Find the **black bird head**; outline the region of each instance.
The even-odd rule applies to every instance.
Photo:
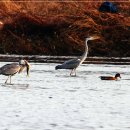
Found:
[[[117,77],[121,78],[120,73],[117,73],[115,76],[115,78],[119,78]]]

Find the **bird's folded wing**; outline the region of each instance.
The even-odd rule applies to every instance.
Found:
[[[80,62],[80,59],[72,59],[70,60],[66,61],[62,64],[75,64]]]
[[[80,59],[73,59],[69,60],[65,62],[61,65],[63,67],[61,68],[68,69],[72,69],[76,68],[79,64],[80,63]]]
[[[12,63],[14,64],[9,64],[5,65],[2,67],[1,68],[1,73],[4,74],[10,75],[13,74],[17,73],[20,69],[20,68],[19,64],[18,64]]]

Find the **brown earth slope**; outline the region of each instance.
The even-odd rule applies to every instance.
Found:
[[[6,3],[4,0],[0,2],[0,53],[7,54],[5,53],[14,54],[32,54],[55,55],[81,55],[84,50],[84,41],[86,36],[96,35],[100,36],[100,40],[90,42],[89,47],[89,56],[130,56],[130,1],[123,2],[118,0],[114,2],[118,7],[119,12],[115,14],[109,13],[103,13],[98,11],[98,10],[102,2],[93,2],[95,1],[87,2],[71,2],[64,2],[60,0],[56,2],[50,1],[43,2],[39,1],[33,1],[33,0],[22,2],[10,0],[6,1]]]

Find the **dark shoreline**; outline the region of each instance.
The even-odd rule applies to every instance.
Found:
[[[58,1],[50,2],[43,2],[38,4],[38,2],[26,2],[25,0],[19,3],[18,1],[10,0],[10,2],[3,1],[1,2],[0,11],[1,16],[0,21],[0,54],[37,55],[80,55],[84,52],[85,42],[85,38],[92,36],[98,36],[99,39],[92,41],[88,41],[89,51],[89,56],[98,56],[103,57],[101,56],[112,57],[130,57],[130,6],[125,2],[117,2],[117,0],[113,3],[117,3],[119,9],[119,13],[101,12],[99,11],[99,7],[103,1],[95,2],[80,2],[56,2]]]
[[[1,54],[0,57],[0,62],[16,62],[20,60],[18,59],[24,58],[22,59],[26,59],[30,62],[39,63],[62,63],[67,60],[72,59],[78,57],[76,56],[54,56],[38,55],[5,55]],[[130,65],[130,57],[87,57],[85,61],[84,60],[84,64],[109,64],[124,65]]]

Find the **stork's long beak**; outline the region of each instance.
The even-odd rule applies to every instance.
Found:
[[[27,76],[29,76],[30,69],[30,65],[28,61],[24,60],[26,64],[25,63],[26,67]]]

